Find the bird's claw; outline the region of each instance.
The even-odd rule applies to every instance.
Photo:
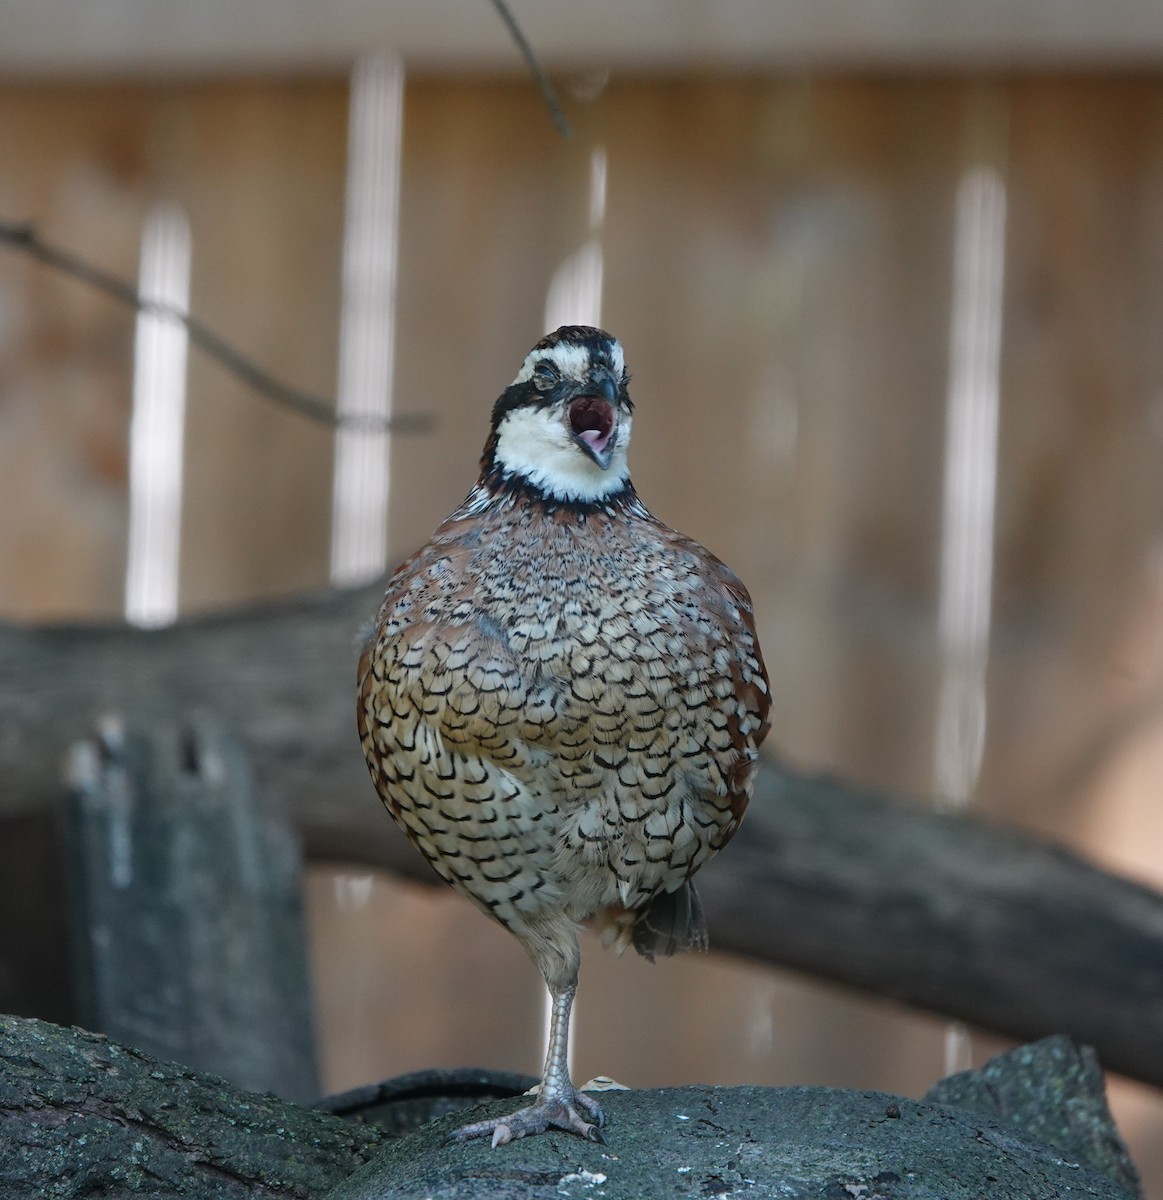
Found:
[[[552,1128],[572,1133],[589,1141],[604,1145],[606,1141],[601,1128],[605,1122],[605,1116],[597,1102],[571,1088],[569,1092],[545,1099],[504,1117],[472,1123],[453,1131],[446,1139],[446,1143],[459,1143],[481,1137],[489,1137],[493,1148],[527,1136],[545,1132]]]

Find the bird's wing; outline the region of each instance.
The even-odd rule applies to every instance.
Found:
[[[437,538],[399,569],[390,580],[375,632],[361,659],[359,670],[359,729],[366,746],[376,724],[382,728],[381,743],[392,742],[411,754],[418,738],[432,745],[433,753],[451,753],[486,760],[508,770],[517,770],[526,758],[525,744],[554,716],[552,708],[509,645],[503,630],[478,605],[464,567],[464,545]]]

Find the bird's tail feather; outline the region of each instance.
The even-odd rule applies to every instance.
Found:
[[[639,954],[652,962],[656,954],[669,956],[682,951],[694,950],[705,951],[708,946],[708,936],[701,902],[693,883],[687,882],[674,892],[657,894],[648,906],[637,914],[632,933],[632,944]]]

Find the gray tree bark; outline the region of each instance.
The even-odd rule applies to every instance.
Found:
[[[383,1149],[373,1162],[336,1186],[322,1200],[549,1200],[587,1196],[611,1200],[937,1200],[1057,1200],[1067,1196],[1092,1200],[1128,1200],[1134,1194],[1080,1160],[990,1117],[880,1093],[813,1087],[760,1088],[695,1086],[608,1094],[602,1101],[608,1116],[607,1148],[560,1136],[536,1137],[492,1151],[487,1141],[445,1148],[441,1141],[463,1116],[447,1118]],[[503,1111],[499,1103],[486,1110],[490,1116]]]
[[[238,1200],[248,1198],[314,1200],[367,1161],[387,1137],[380,1129],[304,1109],[274,1097],[246,1092],[213,1076],[200,1074],[123,1047],[102,1036],[22,1018],[0,1017],[0,1196],[66,1200],[88,1197],[144,1197],[171,1200]]]
[[[1089,1052],[1063,1038],[1021,1049],[978,1072],[946,1081],[961,1107],[948,1107],[949,1097],[913,1100],[872,1092],[817,1088],[685,1088],[605,1093],[608,1146],[602,1147],[562,1133],[536,1137],[493,1150],[484,1142],[445,1147],[442,1137],[467,1117],[456,1112],[394,1140],[384,1130],[248,1092],[89,1034],[20,1018],[0,1017],[0,1195],[61,1200],[110,1195],[129,1200],[408,1200],[423,1197],[524,1200],[590,1195],[608,1200],[728,1196],[876,1200],[1048,1200],[1066,1195],[1094,1200],[1134,1200],[1138,1181],[1107,1110],[1100,1074]],[[510,1111],[519,1099],[491,1103],[485,1111]]]

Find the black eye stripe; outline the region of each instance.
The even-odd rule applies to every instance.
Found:
[[[532,372],[532,380],[535,388],[542,393],[555,387],[560,380],[561,376],[560,372],[556,365],[550,359],[540,359],[534,366]]]
[[[527,358],[521,381],[516,381],[503,391],[493,407],[491,424],[494,431],[509,413],[521,407],[543,409],[560,402],[566,389],[582,383],[594,368],[603,368],[619,380],[619,405],[628,412],[634,409],[626,390],[629,374],[624,365],[620,346],[610,334],[595,328],[569,325],[549,334],[535,345]],[[559,346],[567,365],[561,365],[553,355]]]

